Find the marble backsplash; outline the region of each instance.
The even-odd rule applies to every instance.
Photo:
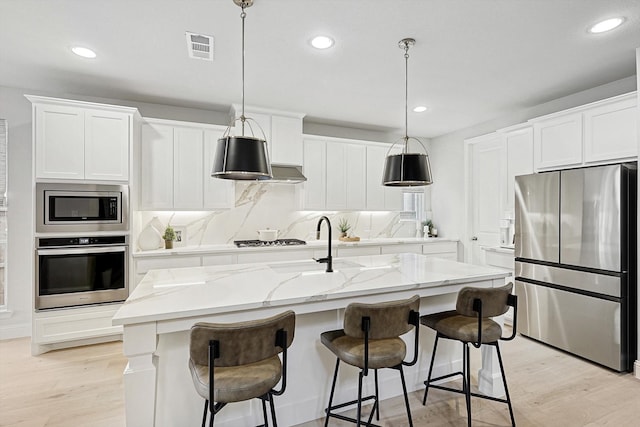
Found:
[[[332,226],[332,238],[337,239],[339,235],[338,224],[343,217],[352,225],[348,235],[358,236],[364,239],[387,237],[414,237],[416,233],[416,224],[412,221],[400,221],[400,213],[389,211],[380,212],[368,211],[333,212],[327,211],[307,211],[301,210],[299,187],[295,185],[251,182],[237,182],[235,207],[227,210],[211,211],[139,211],[134,213],[133,229],[135,250],[156,249],[138,243],[141,231],[147,235],[151,226],[161,234],[168,223],[183,234],[183,241],[176,246],[199,246],[231,243],[235,240],[258,239],[257,230],[270,228],[279,230],[278,238],[295,238],[305,240],[315,239],[315,232],[318,219],[323,215],[329,216]],[[320,239],[326,239],[327,227],[323,224]]]

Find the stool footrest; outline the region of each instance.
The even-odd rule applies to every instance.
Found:
[[[332,406],[325,409],[325,413],[327,413],[327,416],[337,418],[341,420],[356,423],[359,421],[355,418],[348,417],[344,415],[332,413],[333,410],[338,409],[344,408],[358,403],[357,399],[351,401]],[[382,427],[371,423],[371,420],[377,406],[376,395],[370,395],[361,399],[361,403],[370,400],[375,400],[368,421],[360,420],[360,424],[364,426],[371,427]]]
[[[498,398],[482,394],[471,392],[470,395],[472,396],[486,399],[503,403],[507,403],[509,402],[505,399]],[[430,384],[429,387],[462,394],[466,394],[464,390],[456,389],[444,386]]]
[[[335,409],[339,409],[358,403],[357,399],[351,401],[332,406],[326,409],[325,408],[325,413],[329,411],[331,411]],[[374,399],[375,401],[376,396],[374,395],[369,395],[371,396],[364,397],[360,400],[363,402]]]

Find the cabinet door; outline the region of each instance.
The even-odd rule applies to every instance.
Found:
[[[301,165],[303,160],[302,135],[302,119],[289,117],[277,116],[272,116],[271,121],[271,133],[270,150],[271,162],[277,164]]]
[[[129,177],[129,156],[130,114],[95,110],[86,110],[85,115],[85,179],[127,181]]]
[[[42,105],[38,104],[35,107],[35,153],[36,159],[35,172],[36,178],[79,179],[84,179],[84,110],[79,108],[63,106]]]
[[[347,193],[346,154],[346,148],[347,144],[332,142],[326,142],[326,209],[341,210],[347,209]]]
[[[235,199],[235,181],[211,177],[216,144],[218,140],[224,133],[224,129],[216,130],[207,129],[204,133],[204,169],[203,174],[204,178],[204,193],[203,197],[204,201],[204,207],[211,209],[226,209],[234,207]]]
[[[364,210],[366,207],[366,148],[364,145],[350,144],[345,147],[346,190],[346,207],[350,210]]]
[[[621,101],[600,106],[584,112],[585,130],[584,138],[585,162],[593,162],[609,160],[635,158],[638,153],[638,130],[636,102],[634,97]]]
[[[141,209],[173,209],[173,126],[145,122],[142,126],[141,135],[141,156],[140,199]]]
[[[582,152],[582,113],[574,113],[548,119],[534,123],[534,158],[536,170],[548,168],[555,168],[582,164],[583,159]]]
[[[174,133],[173,156],[173,207],[176,209],[190,209],[194,210],[201,209],[203,205],[203,184],[204,180],[203,165],[203,129],[193,128],[174,127]]]
[[[515,177],[519,175],[524,175],[533,173],[533,129],[529,127],[527,128],[506,133],[505,136],[507,155],[507,178],[506,205],[505,209],[512,213],[511,217],[514,218],[513,213],[515,209],[514,195],[515,187]]]
[[[401,187],[397,187],[383,186],[385,194],[385,210],[392,211],[401,211],[403,208],[403,190]],[[395,145],[389,152],[389,154],[399,154],[403,148],[399,145]],[[382,170],[384,170],[384,164],[386,161],[386,155],[383,163]]]
[[[388,149],[384,147],[371,145],[366,147],[366,210],[385,210],[385,188],[382,183],[385,160],[386,153]]]
[[[326,208],[326,146],[323,141],[305,140],[303,143],[303,172],[308,180],[303,184],[304,188],[304,209],[313,210],[321,210]]]

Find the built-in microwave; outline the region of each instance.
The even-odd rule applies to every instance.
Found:
[[[116,231],[123,232],[128,231],[128,187],[124,185],[78,184],[44,183],[36,183],[36,232],[42,233],[51,232],[63,233],[68,232],[79,232]]]

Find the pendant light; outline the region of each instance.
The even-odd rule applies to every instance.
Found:
[[[387,153],[383,175],[383,185],[388,186],[406,187],[415,186],[423,186],[432,184],[432,180],[431,169],[428,155],[426,149],[420,140],[408,137],[408,69],[409,47],[415,45],[415,40],[411,38],[405,38],[399,42],[399,47],[404,49],[405,67],[405,134],[403,138],[393,143]],[[424,151],[424,153],[409,152],[409,140],[416,141]],[[401,153],[397,154],[390,154],[393,148],[399,142],[403,142],[403,149]]]
[[[218,141],[215,149],[213,167],[211,176],[216,178],[236,180],[267,180],[272,178],[272,172],[267,149],[266,138],[262,129],[256,121],[245,116],[244,84],[245,64],[245,20],[246,14],[245,9],[253,5],[253,0],[233,0],[242,10],[240,16],[242,20],[242,109],[241,116],[230,123],[223,135]],[[241,136],[233,136],[229,134],[237,121],[241,122]],[[255,135],[250,121],[254,123],[262,134],[262,138]],[[248,127],[253,136],[245,136],[245,127]]]

